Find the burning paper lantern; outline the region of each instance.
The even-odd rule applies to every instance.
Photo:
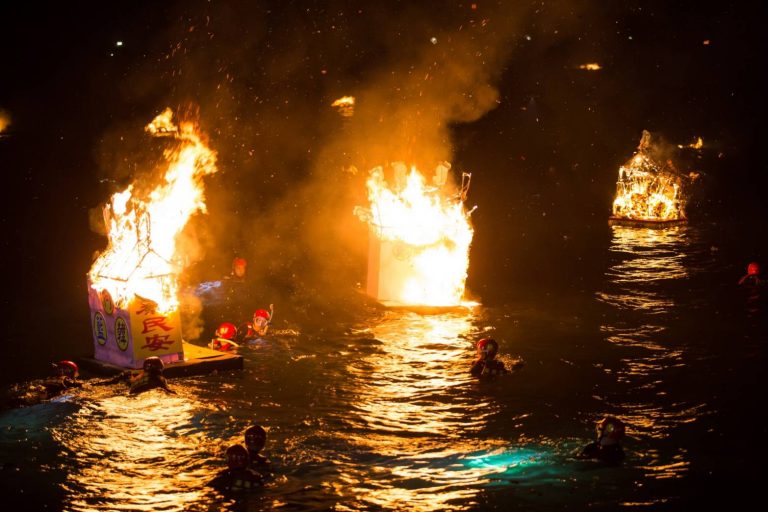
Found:
[[[464,204],[471,176],[464,172],[460,190],[452,192],[448,178],[450,166],[447,162],[438,166],[430,183],[414,166],[409,171],[405,164],[398,162],[390,166],[394,182],[391,186],[385,178],[384,167],[373,168],[367,183],[370,208],[356,208],[358,218],[367,222],[370,228],[367,291],[370,296],[387,305],[452,306],[462,305],[469,262],[469,250],[473,235],[469,217],[471,212],[465,211]]]
[[[619,176],[616,195],[613,205],[612,221],[624,221],[644,223],[678,223],[686,221],[683,181],[684,176],[677,171],[671,160],[664,161],[653,154],[649,132],[644,130],[640,143],[636,152],[628,162],[619,168]]]
[[[109,240],[107,247],[95,261],[88,275],[89,298],[96,359],[125,367],[138,368],[147,356],[158,356],[167,363],[184,359],[178,293],[178,279],[184,264],[176,239],[193,213],[205,211],[203,176],[216,172],[215,153],[204,144],[192,123],[173,124],[171,110],[167,109],[145,128],[152,136],[172,136],[176,143],[164,153],[167,165],[163,178],[147,193],[139,195],[133,185],[114,195],[103,211]]]

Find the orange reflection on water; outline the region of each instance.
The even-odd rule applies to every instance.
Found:
[[[467,432],[479,431],[484,427],[488,416],[495,412],[496,406],[484,398],[469,398],[464,388],[469,385],[470,337],[474,330],[472,313],[425,316],[404,312],[388,312],[380,323],[364,332],[381,342],[380,352],[349,365],[348,370],[356,387],[353,418],[360,429],[347,439],[374,458],[367,475],[360,474],[357,482],[349,482],[351,489],[364,508],[373,506],[385,509],[424,511],[456,510],[454,503],[462,503],[461,508],[470,507],[478,490],[477,482],[485,475],[498,472],[498,468],[467,468],[461,459],[479,447],[465,441]],[[376,474],[387,475],[377,484]]]
[[[67,510],[188,510],[191,504],[205,502],[205,495],[213,492],[204,485],[214,476],[219,462],[201,456],[206,440],[192,429],[192,418],[200,406],[186,397],[167,395],[159,391],[152,391],[139,396],[115,396],[87,404],[76,413],[66,428],[52,432],[65,450],[69,451],[66,488],[68,497]],[[217,450],[211,446],[210,455]]]
[[[613,262],[606,272],[606,290],[597,294],[598,299],[616,308],[617,315],[609,315],[601,328],[606,340],[620,350],[622,355],[614,374],[618,384],[628,388],[615,405],[621,412],[620,416],[628,425],[628,432],[631,437],[662,439],[669,437],[673,429],[682,424],[694,421],[702,414],[703,404],[691,404],[669,394],[663,377],[683,365],[686,357],[685,346],[675,339],[670,339],[669,326],[676,304],[671,291],[689,277],[684,261],[692,245],[685,226],[660,229],[612,226],[613,236],[610,247]],[[688,470],[689,461],[685,450],[681,449],[670,456],[662,457],[660,453],[649,451],[643,454],[645,460],[641,467],[650,478],[661,479],[681,477]]]

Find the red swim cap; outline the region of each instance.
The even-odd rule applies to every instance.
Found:
[[[236,337],[237,329],[235,325],[229,322],[224,322],[219,325],[215,333],[217,337],[223,338],[228,340],[232,340]]]

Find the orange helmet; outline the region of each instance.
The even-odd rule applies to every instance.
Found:
[[[227,462],[229,469],[244,469],[248,467],[249,463],[249,455],[247,449],[240,444],[230,446],[226,451]]]
[[[219,325],[215,332],[216,336],[228,340],[233,340],[237,335],[237,329],[235,325],[229,322],[224,322]]]
[[[79,369],[76,363],[72,361],[68,360],[63,360],[53,364],[54,367],[64,375],[71,378],[79,377]]]
[[[478,355],[482,355],[486,357],[494,357],[498,351],[498,343],[493,339],[489,338],[485,338],[480,340],[477,344]]]
[[[748,264],[747,271],[748,275],[757,275],[760,273],[760,269],[759,264],[755,262],[752,262]]]

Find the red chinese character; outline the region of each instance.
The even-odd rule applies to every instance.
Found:
[[[140,307],[136,313],[138,315],[148,315],[156,313],[157,304],[152,301],[141,301]]]
[[[163,329],[165,331],[169,331],[173,330],[173,327],[166,324],[166,317],[162,316],[152,317],[143,320],[144,329],[141,334],[145,334],[157,328]]]
[[[173,344],[174,340],[170,339],[170,335],[160,335],[156,334],[146,338],[146,344],[141,347],[143,349],[147,348],[151,351],[155,351],[159,350],[164,349],[166,344],[170,345]]]

